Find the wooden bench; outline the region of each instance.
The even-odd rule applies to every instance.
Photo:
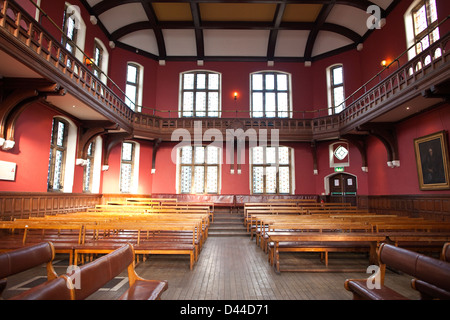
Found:
[[[138,276],[135,270],[134,259],[135,253],[132,245],[128,244],[119,248],[114,251],[76,269],[73,275],[63,275],[50,282],[37,286],[15,297],[14,300],[85,300],[113,279],[127,269],[128,277],[129,287],[119,300],[159,300],[168,287],[168,281],[150,280],[144,279]]]
[[[7,278],[11,276],[46,263],[47,277],[47,281],[55,279],[57,275],[53,267],[53,260],[55,255],[55,251],[52,242],[45,242],[37,244],[31,245],[19,249],[13,250],[0,254],[0,297],[7,285]]]
[[[380,271],[380,281],[379,288],[369,286],[367,279],[347,279],[344,285],[347,290],[353,293],[353,299],[358,300],[406,300],[406,297],[384,285],[386,265],[390,267],[407,274],[415,278],[412,282],[412,286],[421,293],[422,299],[441,298],[450,299],[450,263],[421,254],[405,249],[384,243],[379,246],[378,252]]]

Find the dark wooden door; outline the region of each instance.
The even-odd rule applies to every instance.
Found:
[[[357,185],[357,181],[356,177],[345,173],[341,173],[333,176],[329,178],[330,188],[330,202],[346,203],[350,203],[354,206],[356,206]]]

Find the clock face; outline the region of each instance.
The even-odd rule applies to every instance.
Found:
[[[334,150],[334,155],[337,159],[342,161],[343,160],[346,158],[349,152],[344,146],[340,146]]]

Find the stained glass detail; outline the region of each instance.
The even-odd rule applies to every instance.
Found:
[[[186,146],[181,148],[181,163],[184,164],[191,164],[192,162],[192,149],[190,146]]]
[[[288,89],[288,78],[286,74],[278,74],[277,77],[277,89],[281,91],[287,91]]]
[[[271,194],[273,194],[277,192],[277,168],[274,166],[268,166],[270,167],[266,167],[266,193]]]
[[[261,194],[264,193],[264,168],[262,167],[253,167],[253,193],[257,194]]]
[[[198,72],[191,72],[183,74],[183,83],[181,91],[182,96],[181,111],[181,116],[186,117],[218,117],[220,109],[220,74],[216,73],[196,71]]]
[[[194,88],[194,86],[195,74],[191,73],[187,73],[189,74],[184,74],[184,89],[189,90],[193,90]]]
[[[275,164],[276,162],[276,148],[274,147],[267,147],[266,150],[266,164]]]
[[[207,193],[217,193],[218,191],[218,167],[216,166],[208,166],[207,171]]]
[[[194,184],[194,192],[197,193],[204,193],[205,181],[205,176],[204,178],[205,172],[205,167],[203,166],[197,166],[195,167]]]
[[[62,184],[61,186],[62,180],[62,172],[64,153],[61,151],[57,150],[56,152],[55,163],[54,172],[53,189],[57,190],[62,188]]]
[[[122,160],[125,161],[132,161],[133,155],[133,144],[131,143],[123,143],[122,150]]]
[[[58,120],[57,142],[56,140],[57,145],[61,147],[64,145],[65,131],[65,123]]]
[[[122,163],[121,166],[121,192],[126,193],[127,193],[131,191],[132,177],[132,164],[126,163]]]
[[[207,147],[207,163],[210,164],[219,164],[219,148],[215,147]]]
[[[345,147],[341,146],[339,146],[334,152],[335,157],[339,160],[344,160],[347,156],[349,152]]]
[[[252,160],[253,164],[259,165],[264,164],[264,148],[262,147],[256,147],[252,149]]]
[[[205,147],[195,147],[195,164],[204,164],[205,162]]]
[[[282,165],[289,165],[290,161],[289,156],[289,148],[287,147],[279,147],[278,151],[279,153],[279,164]]]
[[[284,73],[272,72],[263,72],[259,73],[251,74],[252,88],[251,96],[252,100],[251,103],[252,117],[289,117],[290,113],[289,88],[289,75]]]
[[[191,167],[187,166],[182,166],[181,169],[181,193],[190,193],[191,189],[192,170]]]
[[[290,192],[290,168],[288,167],[280,167],[279,170],[279,193],[285,194],[289,194]]]

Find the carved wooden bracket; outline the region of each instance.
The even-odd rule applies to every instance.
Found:
[[[117,125],[109,121],[85,121],[82,126],[79,139],[78,146],[78,157],[76,158],[83,159],[87,159],[87,154],[89,146],[94,139],[101,135],[108,133],[109,130],[113,130],[117,129]]]
[[[109,157],[112,149],[118,144],[123,142],[124,140],[132,138],[132,134],[125,132],[120,132],[118,133],[108,133],[107,138],[106,137],[104,146],[105,150],[104,154],[103,165],[104,166],[108,167],[109,163]]]
[[[367,136],[363,135],[354,135],[350,134],[342,136],[342,140],[343,139],[347,141],[356,147],[359,151],[361,156],[362,162],[362,169],[365,173],[366,172],[368,171],[367,150],[366,140]]]
[[[4,78],[1,83],[2,91],[2,100],[0,104],[0,145],[3,150],[11,150],[15,144],[15,128],[17,120],[22,112],[30,105],[37,101],[43,100],[49,95],[65,95],[65,90],[61,88],[56,84],[43,79]],[[22,88],[28,88],[25,90]]]
[[[386,149],[387,153],[387,165],[392,168],[400,166],[400,161],[398,153],[398,146],[397,137],[395,129],[392,124],[376,123],[370,123],[360,127],[364,130],[368,131],[372,135],[380,140],[384,145]]]

